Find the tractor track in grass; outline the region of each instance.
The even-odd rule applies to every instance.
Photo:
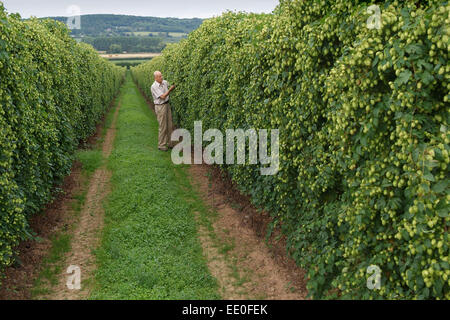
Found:
[[[79,220],[80,207],[84,202],[90,178],[84,167],[84,163],[77,157],[72,166],[70,175],[66,176],[59,187],[55,186],[54,199],[45,206],[40,212],[36,213],[29,218],[30,229],[33,237],[29,239],[22,241],[16,249],[17,255],[15,263],[5,269],[0,281],[0,300],[22,300],[41,299],[49,293],[48,287],[54,284],[53,280],[60,272],[54,272],[60,269],[60,255],[65,253],[64,245],[69,240]],[[96,126],[95,133],[85,141],[81,142],[77,152],[83,153],[95,150],[104,138],[104,133],[108,125],[108,116],[116,104],[116,96],[111,103],[107,111]]]
[[[93,281],[93,274],[96,268],[96,259],[93,251],[99,246],[100,233],[103,228],[103,220],[104,216],[103,201],[110,191],[110,184],[111,173],[106,167],[104,163],[100,168],[95,171],[90,180],[85,203],[81,211],[79,221],[72,238],[71,245],[71,250],[66,254],[64,266],[62,272],[58,277],[58,284],[49,295],[43,298],[50,300],[83,300],[88,298],[92,289]],[[116,131],[116,123],[120,107],[120,102],[115,110],[111,126],[107,130],[105,138],[102,147],[103,158],[106,159],[110,156],[113,148]],[[76,266],[80,268],[81,274],[81,290],[70,290],[66,283],[69,275],[65,272],[69,266]]]
[[[208,165],[190,165],[189,170],[191,182],[196,189],[207,206],[216,212],[216,216],[210,219],[210,230],[200,223],[199,235],[209,268],[212,274],[218,281],[223,299],[228,300],[264,299],[273,300],[305,300],[307,296],[306,284],[304,278],[304,271],[296,266],[292,259],[288,258],[283,250],[284,244],[280,241],[275,241],[273,236],[269,241],[270,247],[264,242],[264,235],[268,220],[263,217],[255,208],[245,203],[243,197],[235,196],[237,191],[225,185],[227,182]],[[246,210],[242,210],[243,206],[247,206]],[[235,195],[230,197],[230,193]]]
[[[79,161],[75,161],[72,167],[70,175],[65,178],[62,187],[62,192],[39,213],[31,217],[30,222],[30,228],[35,235],[35,239],[30,239],[22,242],[17,249],[18,253],[17,262],[5,270],[4,278],[1,279],[0,294],[0,300],[29,300],[33,298],[34,281],[39,275],[41,266],[49,254],[52,249],[52,239],[62,230],[66,230],[70,229],[70,225],[76,222],[72,206],[78,202],[76,198],[85,188],[86,178],[82,173],[82,165]]]

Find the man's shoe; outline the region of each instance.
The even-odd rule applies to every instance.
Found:
[[[157,148],[161,151],[166,152],[168,151],[168,149]]]

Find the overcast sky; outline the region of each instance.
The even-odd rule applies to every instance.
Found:
[[[145,16],[167,17],[190,18],[196,17],[201,18],[206,18],[219,15],[226,10],[234,10],[260,13],[264,12],[269,13],[275,8],[279,1],[277,0],[168,0],[161,0],[157,1],[153,0],[1,0],[9,13],[13,13],[18,12],[24,18],[28,18],[31,16],[41,17],[54,16],[68,16],[68,8],[72,5],[78,6],[81,10],[81,14],[121,14]]]

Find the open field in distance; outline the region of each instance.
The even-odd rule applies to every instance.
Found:
[[[137,31],[135,32],[126,32],[125,34],[133,36],[148,36],[151,34],[154,36],[159,36],[160,34],[164,34],[167,32],[159,32],[141,31]],[[180,38],[188,35],[187,33],[175,32],[168,32],[168,34],[171,38],[172,37]]]
[[[133,59],[150,59],[162,55],[159,53],[130,53],[116,54],[112,54],[100,53],[100,57],[106,58],[110,60]]]

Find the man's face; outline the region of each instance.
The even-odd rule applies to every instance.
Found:
[[[163,80],[163,78],[162,74],[159,74],[155,76],[155,80],[159,83],[161,84]]]

